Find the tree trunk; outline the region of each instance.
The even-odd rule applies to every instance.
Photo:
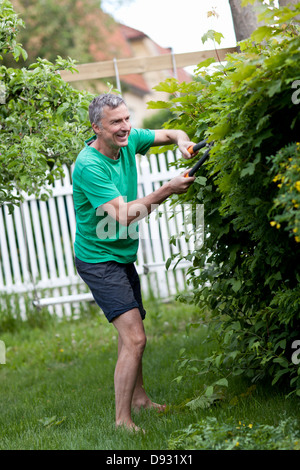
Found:
[[[255,10],[255,6],[249,5],[242,7],[241,4],[241,0],[229,0],[229,4],[230,4],[233,21],[237,43],[238,42],[245,39],[250,37],[252,32],[258,27],[256,11]]]
[[[279,0],[279,6],[281,7],[286,6],[290,4],[295,5],[299,3],[299,0]],[[298,15],[294,18],[299,21],[300,21],[300,15]]]
[[[295,5],[300,2],[298,1],[300,0],[279,0],[279,5],[282,6],[288,6],[286,5],[291,4]]]

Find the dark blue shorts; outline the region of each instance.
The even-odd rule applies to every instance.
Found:
[[[89,263],[82,261],[75,257],[75,264],[79,275],[88,286],[96,302],[102,310],[110,323],[118,316],[134,308],[138,308],[143,319],[145,318],[146,312],[143,307],[139,277],[137,272],[133,263],[125,264],[112,261],[97,263]]]

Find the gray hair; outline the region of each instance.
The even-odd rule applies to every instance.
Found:
[[[106,93],[108,94],[103,94],[98,96],[93,99],[89,106],[89,118],[92,125],[94,123],[101,126],[101,120],[103,117],[103,109],[107,106],[112,109],[114,109],[125,103],[124,99],[117,95]]]

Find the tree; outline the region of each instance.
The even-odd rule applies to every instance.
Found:
[[[93,95],[75,90],[61,78],[59,71],[64,69],[75,70],[74,63],[71,59],[64,60],[59,56],[54,63],[42,58],[28,67],[16,68],[8,68],[4,65],[0,66],[1,101],[0,106],[0,204],[9,203],[11,209],[23,199],[22,191],[38,196],[45,191],[45,187],[63,174],[63,165],[72,163],[77,153],[82,147],[86,131],[90,128],[88,120],[88,105]],[[22,47],[17,41],[18,31],[25,25],[15,12],[10,0],[0,0],[0,33],[1,59],[6,54],[11,53],[15,60],[19,60],[20,56],[26,57],[26,53]]]
[[[258,0],[257,1],[253,0],[250,1],[246,0],[229,0],[232,16],[235,33],[237,42],[239,42],[250,37],[253,31],[257,29],[260,24],[258,20],[258,14],[261,9],[261,2]],[[299,0],[279,0],[279,7],[287,7],[290,5],[295,5],[299,4]],[[293,19],[295,20],[300,20],[300,14]],[[271,0],[271,5],[273,3]]]
[[[233,21],[236,38],[237,42],[239,42],[250,37],[251,33],[256,29],[258,25],[257,20],[257,13],[255,7],[259,4],[255,1],[255,5],[248,5],[242,6],[241,0],[229,0]]]
[[[61,0],[58,2],[55,0],[11,0],[15,9],[21,16],[26,26],[20,31],[19,39],[29,56],[25,62],[27,66],[39,57],[54,61],[58,55],[65,59],[70,57],[82,63],[93,61],[93,56],[91,52],[91,45],[95,44],[99,47],[105,48],[107,46],[109,39],[103,31],[112,29],[115,24],[113,18],[103,12],[101,8],[101,2],[98,0]],[[12,59],[7,57],[5,63],[7,65],[12,65]]]

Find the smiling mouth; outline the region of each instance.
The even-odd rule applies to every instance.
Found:
[[[128,139],[128,135],[130,134],[127,133],[123,135],[117,135],[117,139],[122,140],[127,140]]]

